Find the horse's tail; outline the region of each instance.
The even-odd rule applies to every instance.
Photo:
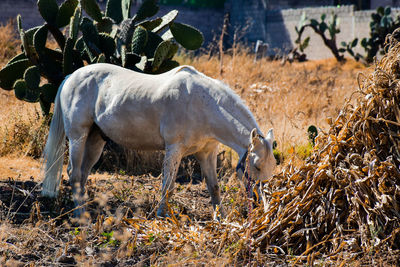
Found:
[[[65,133],[62,110],[60,103],[60,93],[65,82],[67,78],[62,82],[59,88],[54,103],[54,109],[48,137],[43,154],[43,158],[42,169],[44,172],[44,180],[42,186],[42,196],[55,197],[59,194],[58,193],[61,179],[65,147]]]

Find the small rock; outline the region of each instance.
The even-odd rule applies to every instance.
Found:
[[[71,254],[80,254],[81,252],[80,248],[78,246],[74,245],[72,246],[70,246],[67,251],[67,252]]]
[[[76,264],[76,261],[73,256],[61,255],[63,256],[60,256],[57,260],[57,262],[65,264],[69,264],[73,265]]]

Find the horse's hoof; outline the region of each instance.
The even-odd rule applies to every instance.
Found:
[[[80,208],[73,211],[73,217],[79,219],[85,212],[86,211],[82,208]]]
[[[166,211],[159,211],[158,209],[156,216],[159,218],[165,218],[170,216],[166,213],[164,212]]]

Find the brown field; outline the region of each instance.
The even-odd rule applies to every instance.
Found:
[[[134,265],[147,266],[169,265],[174,266],[245,266],[301,264],[334,265],[399,265],[398,251],[378,248],[356,253],[340,249],[341,245],[329,240],[337,249],[337,253],[309,253],[313,247],[308,244],[296,244],[308,253],[296,254],[296,247],[270,246],[264,250],[253,249],[251,233],[247,231],[257,223],[248,216],[249,203],[246,198],[246,193],[241,183],[235,179],[233,168],[238,158],[228,147],[222,147],[219,158],[220,166],[219,171],[223,202],[229,214],[225,222],[212,222],[212,211],[206,185],[199,177],[199,169],[191,159],[186,159],[182,165],[170,207],[177,215],[168,219],[157,219],[154,214],[160,197],[160,182],[159,171],[162,155],[130,152],[132,158],[125,163],[136,167],[120,165],[112,171],[95,171],[90,177],[88,184],[89,199],[86,216],[79,221],[73,219],[70,211],[72,207],[70,191],[65,178],[60,195],[54,202],[40,197],[40,156],[46,137],[47,127],[43,123],[39,105],[24,103],[15,99],[13,93],[2,90],[0,96],[0,259],[1,266],[130,266]],[[330,127],[327,118],[336,118],[344,105],[353,93],[358,89],[357,76],[360,72],[368,74],[374,70],[351,60],[342,65],[331,59],[281,65],[279,61],[262,60],[254,62],[251,54],[241,47],[236,47],[224,54],[222,63],[218,56],[205,55],[196,57],[182,55],[177,59],[183,64],[189,64],[208,75],[222,80],[242,97],[256,117],[263,131],[274,128],[278,149],[283,161],[276,170],[277,180],[287,168],[304,165],[307,157],[311,155],[311,146],[307,137],[307,128],[311,125],[317,126],[320,132],[328,132]],[[0,28],[0,66],[17,53],[19,41],[13,38],[13,27],[9,25]],[[107,157],[103,157],[102,162],[107,165]]]

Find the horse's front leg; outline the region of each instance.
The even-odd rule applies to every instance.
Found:
[[[216,166],[217,168],[217,163],[218,143],[211,142],[204,149],[204,150],[197,153],[195,155],[199,162],[201,167],[202,175],[206,178],[207,187],[211,197],[211,201],[213,206],[214,212],[214,219],[224,218],[225,216],[224,210],[221,204],[221,200],[219,187],[217,177]]]
[[[182,158],[182,154],[183,150],[182,146],[176,144],[166,146],[166,151],[163,166],[162,174],[163,178],[162,183],[162,192],[160,205],[157,212],[157,216],[161,217],[165,217],[167,214],[167,207],[168,199],[171,194],[173,190],[177,172]]]

